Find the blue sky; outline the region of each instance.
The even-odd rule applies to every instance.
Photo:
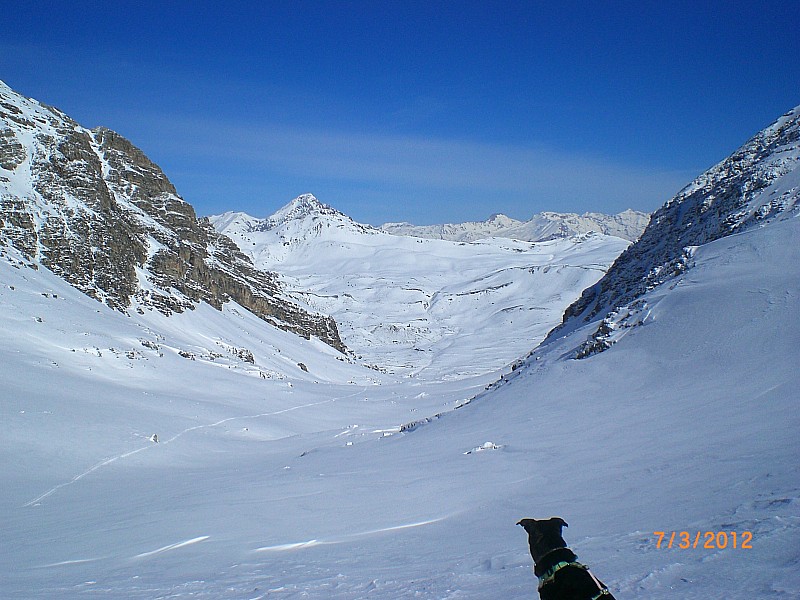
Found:
[[[29,1],[5,8],[0,24],[0,79],[21,93],[58,107],[87,127],[108,126],[126,136],[162,167],[184,197],[203,215],[238,209],[263,217],[305,191],[362,222],[410,221],[419,224],[481,220],[498,211],[523,220],[542,210],[615,213],[626,208],[653,211],[704,169],[724,158],[756,132],[800,102],[800,1],[754,2],[495,2],[377,1],[328,2],[78,1],[66,3]]]

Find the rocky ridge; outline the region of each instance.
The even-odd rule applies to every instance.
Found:
[[[157,310],[165,314],[193,309],[200,301],[218,308],[233,300],[273,325],[306,337],[314,336],[341,351],[346,351],[332,318],[311,313],[282,296],[282,287],[276,275],[259,270],[227,237],[216,232],[207,219],[198,219],[192,206],[181,198],[165,174],[128,140],[107,128],[85,129],[59,110],[20,96],[0,81],[0,246],[11,245],[22,253],[32,268],[46,267],[88,295],[120,311]]]
[[[648,226],[638,241],[622,253],[602,279],[584,291],[581,297],[566,310],[562,324],[550,333],[549,339],[566,334],[600,315],[606,315],[597,331],[578,352],[578,357],[586,357],[613,344],[614,330],[639,324],[647,307],[642,304],[641,296],[657,286],[681,275],[691,268],[694,250],[700,245],[765,224],[771,220],[796,217],[800,212],[800,112],[799,105],[757,134],[731,155],[701,175],[654,213]]]

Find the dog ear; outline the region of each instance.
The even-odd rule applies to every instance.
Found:
[[[521,526],[527,530],[527,526],[531,524],[536,521],[534,519],[524,518],[517,522],[517,525]]]
[[[568,523],[564,519],[560,517],[552,517],[549,519],[540,521],[534,520],[536,519],[524,518],[516,523],[521,526],[527,530],[529,526],[534,526],[538,523],[548,523],[556,527],[568,527]]]

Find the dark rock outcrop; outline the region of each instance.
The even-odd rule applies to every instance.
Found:
[[[128,140],[107,128],[87,130],[56,109],[22,97],[0,82],[0,244],[12,244],[33,264],[41,264],[87,294],[120,311],[158,310],[166,314],[192,309],[203,301],[220,310],[226,302],[234,301],[266,321],[305,337],[315,336],[342,352],[346,351],[332,318],[309,312],[281,296],[280,279],[274,274],[260,271],[228,238],[214,231],[207,219],[198,219],[193,208],[180,197],[165,173]]]

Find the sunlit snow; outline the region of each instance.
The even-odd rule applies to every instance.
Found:
[[[541,349],[487,392],[492,375],[449,381],[423,381],[385,374],[337,359],[335,350],[271,328],[235,306],[174,316],[126,317],[84,296],[44,270],[33,271],[8,252],[2,260],[0,371],[3,383],[2,590],[11,598],[158,597],[234,598],[299,597],[334,598],[531,598],[536,592],[524,533],[513,525],[519,517],[561,515],[571,524],[565,535],[578,554],[621,598],[791,597],[798,589],[798,396],[798,222],[796,218],[717,241],[696,251],[697,266],[675,285],[658,288],[648,295],[652,318],[606,352],[582,361],[571,360],[580,332]],[[753,549],[657,549],[653,531],[752,531]],[[255,363],[239,359],[234,348],[249,348]],[[401,425],[417,420],[423,424],[401,432]]]
[[[613,236],[589,234],[534,243],[497,238],[465,243],[393,235],[359,224],[308,195],[297,198],[268,219],[259,220],[239,212],[211,218],[218,230],[232,238],[261,268],[277,271],[287,284],[292,300],[335,318],[346,346],[385,372],[426,380],[456,379],[498,371],[532,349],[560,319],[565,308],[580,296],[582,290],[598,280],[629,242]]]

